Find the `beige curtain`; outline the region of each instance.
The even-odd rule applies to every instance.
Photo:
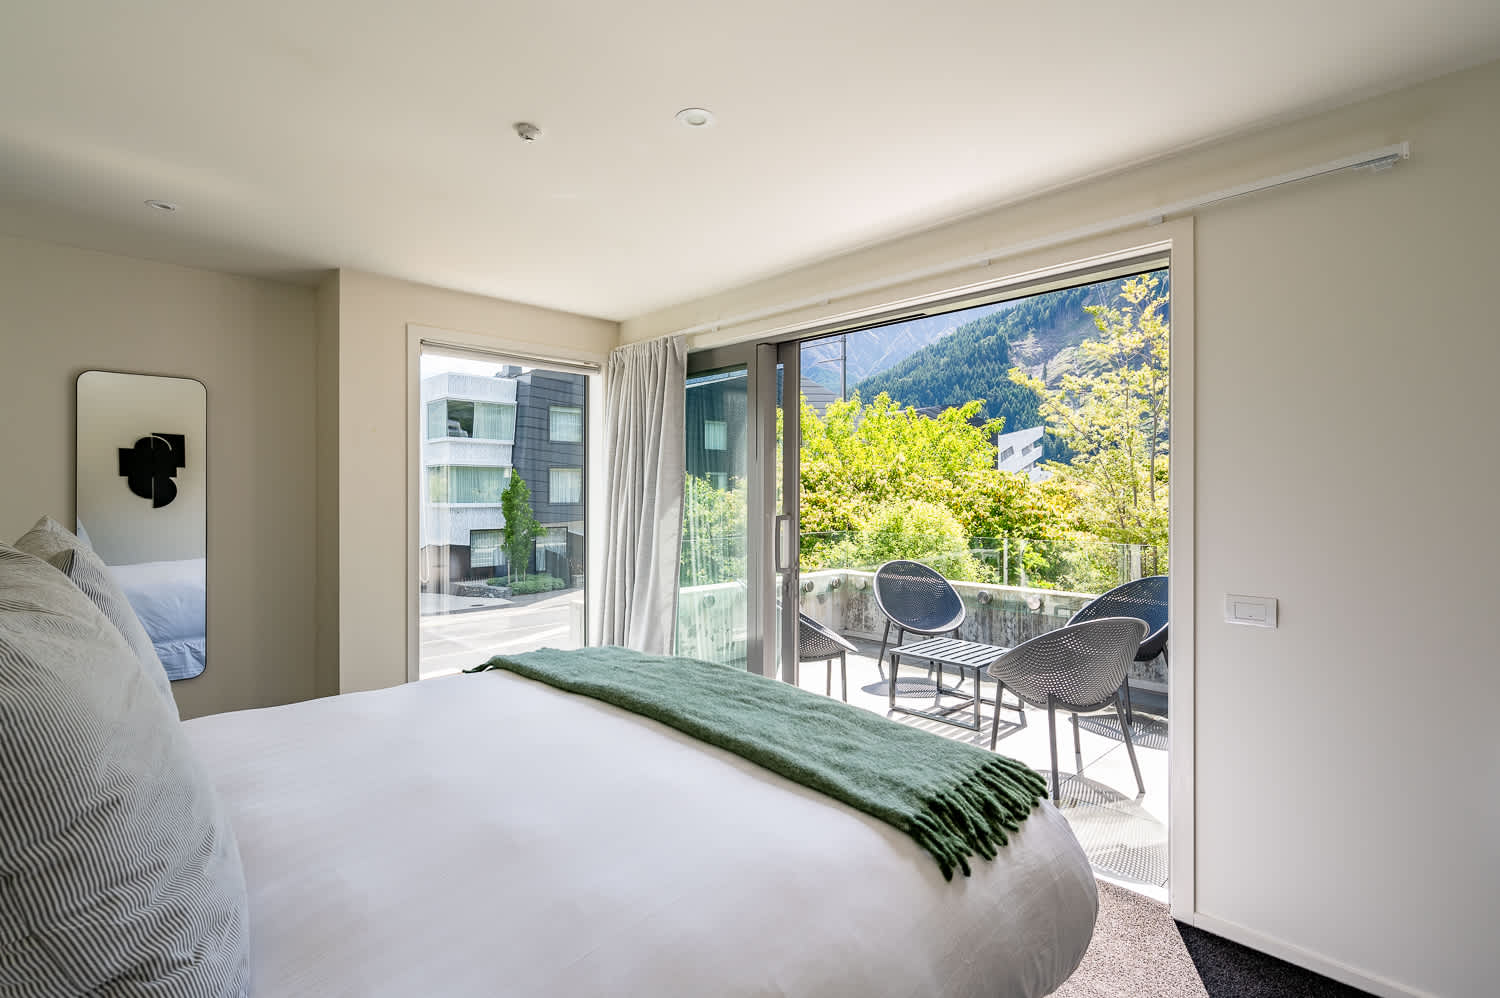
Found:
[[[590,637],[594,645],[619,645],[654,654],[671,654],[674,642],[684,482],[686,353],[685,338],[678,336],[624,346],[611,352],[606,370],[605,439],[607,470],[606,493],[607,527],[597,632]]]

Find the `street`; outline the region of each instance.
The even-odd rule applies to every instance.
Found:
[[[420,617],[420,676],[424,679],[451,674],[479,664],[497,654],[530,650],[541,647],[575,648],[582,645],[582,633],[574,633],[574,619],[582,621],[582,614],[573,606],[582,604],[582,593],[575,589],[545,596],[530,602],[528,596],[499,602],[495,608]]]

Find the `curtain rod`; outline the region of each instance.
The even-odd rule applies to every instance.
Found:
[[[679,330],[675,334],[688,336],[774,317],[866,293],[884,290],[916,281],[989,265],[993,261],[1135,227],[1158,224],[1167,219],[1213,205],[1307,180],[1356,169],[1384,170],[1410,157],[1410,143],[1398,143],[1194,197],[1102,222],[996,248],[954,260],[842,288],[801,299],[705,322]]]

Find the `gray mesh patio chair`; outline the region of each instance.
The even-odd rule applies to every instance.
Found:
[[[1115,707],[1140,794],[1146,793],[1130,732],[1120,700],[1120,690],[1129,667],[1148,625],[1135,617],[1106,617],[1066,626],[1031,639],[1001,654],[988,668],[989,674],[1001,684],[995,698],[1007,687],[1026,703],[1047,708],[1054,802],[1060,801],[1055,713],[1059,709],[1072,713],[1077,773],[1082,775],[1083,763],[1077,715]],[[992,723],[991,750],[995,748],[998,735],[998,710]]]
[[[1168,632],[1168,575],[1147,577],[1120,585],[1097,597],[1074,614],[1069,620],[1070,624],[1105,617],[1135,617],[1146,622],[1148,631],[1134,657],[1135,662],[1148,663],[1160,655],[1166,660]],[[1127,723],[1133,723],[1133,711],[1128,673],[1122,688]]]
[[[893,624],[897,631],[897,645],[903,644],[905,633],[934,636],[951,633],[956,637],[966,615],[966,609],[956,590],[944,577],[928,566],[914,561],[896,560],[884,563],[876,570],[873,588],[876,601],[886,620],[877,666],[881,679],[885,678],[883,663]]]
[[[825,685],[825,695],[831,696],[831,671],[834,658],[839,661],[841,676],[841,699],[847,703],[847,666],[846,655],[858,650],[843,637],[807,615],[799,612],[798,623],[798,663],[825,661],[827,666]]]

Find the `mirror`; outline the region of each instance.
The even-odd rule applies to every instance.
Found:
[[[77,381],[77,422],[76,533],[100,555],[140,618],[171,680],[199,676],[206,662],[206,392],[202,383],[192,379],[87,371]]]

